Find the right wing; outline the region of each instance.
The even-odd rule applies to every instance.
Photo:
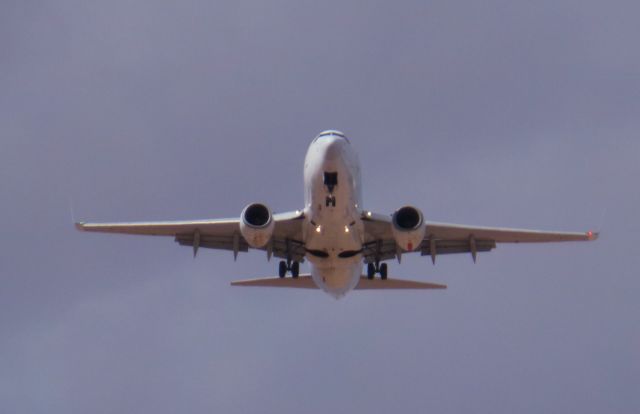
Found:
[[[199,247],[233,251],[235,256],[239,252],[247,252],[250,247],[240,233],[239,218],[231,219],[196,220],[186,221],[134,222],[106,223],[76,223],[76,228],[81,231],[111,233],[140,235],[171,236],[181,245],[193,246],[195,255]],[[304,260],[305,251],[302,239],[302,220],[304,216],[302,212],[297,211],[272,215],[276,226],[270,244],[260,250],[266,250],[271,255],[300,262]]]
[[[531,243],[577,241],[590,241],[598,238],[598,232],[561,232],[491,227],[475,226],[425,221],[426,231],[425,237],[416,251],[424,255],[430,255],[435,262],[436,255],[458,253],[471,253],[475,259],[476,253],[489,251],[496,247],[496,243]],[[363,217],[366,235],[363,255],[367,263],[392,259],[398,256],[400,252],[393,236],[391,218],[383,215],[366,213]]]
[[[477,239],[493,240],[497,243],[535,243],[550,242],[573,241],[586,241],[595,240],[599,234],[592,232],[562,232],[507,228],[500,228],[477,226],[471,226],[437,222],[425,222],[429,236],[439,239],[467,239],[472,235]]]

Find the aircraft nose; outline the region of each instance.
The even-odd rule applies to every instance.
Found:
[[[338,160],[341,156],[344,143],[342,139],[337,137],[333,138],[326,143],[325,152],[325,159],[332,161]]]

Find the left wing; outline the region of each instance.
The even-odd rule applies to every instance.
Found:
[[[239,252],[247,252],[250,247],[240,234],[239,219],[223,219],[180,221],[103,223],[76,223],[76,228],[81,231],[125,234],[163,236],[172,236],[180,245],[193,246],[195,255],[199,247],[234,251],[234,256]],[[302,240],[302,220],[304,216],[302,212],[298,211],[273,215],[275,226],[272,241],[263,249],[276,257],[287,258],[301,262],[303,261],[305,252]]]
[[[574,241],[590,241],[598,238],[598,232],[560,232],[507,228],[500,228],[464,225],[427,221],[425,238],[417,249],[423,255],[430,255],[435,262],[436,255],[445,254],[470,252],[474,258],[477,252],[489,251],[496,247],[496,243],[532,243]],[[391,230],[391,218],[386,216],[366,213],[363,217],[366,235],[365,239],[364,256],[367,263],[395,258],[400,254]]]

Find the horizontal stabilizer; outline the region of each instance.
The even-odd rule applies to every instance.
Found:
[[[311,289],[317,289],[317,287],[309,274],[303,274],[297,278],[287,277],[285,278],[275,277],[243,280],[231,282],[231,286],[248,286],[267,287],[288,288]],[[394,279],[388,279],[384,280],[378,279],[367,279],[364,275],[354,289],[357,290],[408,289],[446,289],[446,285],[408,280]]]
[[[253,279],[243,280],[231,282],[231,286],[251,286],[266,287],[289,288],[312,289],[317,289],[317,287],[309,274],[300,275],[300,276],[296,278],[288,277],[284,278],[276,277]]]
[[[446,285],[409,280],[395,279],[388,279],[384,280],[378,279],[369,279],[363,276],[358,284],[355,288],[355,290],[364,290],[387,289],[447,289]]]

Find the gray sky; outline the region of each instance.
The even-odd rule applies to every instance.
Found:
[[[449,1],[153,1],[5,1],[0,4],[0,332],[0,411],[8,413],[336,412],[629,413],[640,411],[639,219],[640,99],[639,5],[634,1],[453,2]],[[427,258],[405,257],[401,266],[391,262],[391,275],[449,284],[447,292],[355,292],[339,302],[319,292],[230,288],[230,280],[275,274],[276,264],[255,251],[233,261],[231,253],[202,251],[194,262],[190,251],[167,239],[76,233],[71,224],[70,199],[78,218],[98,221],[237,217],[245,204],[261,200],[280,212],[302,206],[302,164],[307,145],[319,131],[333,127],[345,131],[360,154],[364,172],[366,207],[385,214],[408,202],[421,207],[429,220],[580,231],[593,228],[603,230],[598,243],[500,247],[473,264],[469,256],[441,257],[434,268]]]

